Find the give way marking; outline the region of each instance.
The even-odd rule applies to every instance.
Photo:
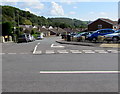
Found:
[[[56,48],[64,48],[64,46],[60,45],[52,44],[51,47]]]

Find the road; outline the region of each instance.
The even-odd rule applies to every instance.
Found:
[[[119,49],[111,48],[105,48],[95,47],[83,46],[73,45],[59,44],[54,41],[60,39],[60,37],[49,37],[42,40],[38,40],[33,42],[27,43],[18,43],[20,44],[12,43],[4,43],[2,46],[2,78],[3,82],[2,87],[3,92],[118,92],[118,55],[117,50]]]

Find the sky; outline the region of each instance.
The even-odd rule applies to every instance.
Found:
[[[118,8],[118,1],[120,0],[107,0],[105,3],[105,0],[87,0],[79,1],[81,0],[74,0],[74,2],[70,0],[64,1],[52,0],[48,0],[47,2],[44,0],[36,0],[38,1],[33,0],[29,0],[29,2],[24,0],[22,1],[17,0],[13,0],[12,2],[9,0],[3,0],[0,4],[3,5],[8,5],[16,7],[22,10],[29,11],[32,13],[37,15],[38,16],[43,16],[47,18],[64,17],[75,19],[86,21],[93,21],[99,18],[108,18],[112,20],[117,21],[118,19],[118,13],[119,15]]]

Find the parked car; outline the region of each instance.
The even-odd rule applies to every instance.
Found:
[[[19,35],[18,38],[17,42],[19,43],[22,42],[29,42],[29,39],[26,34],[21,34],[23,35]]]
[[[83,38],[85,40],[87,35],[91,33],[88,32],[84,32],[77,34],[74,36],[73,35],[73,40],[76,41],[81,41]]]
[[[96,41],[98,37],[99,36],[103,36],[109,34],[115,33],[116,31],[112,29],[101,29],[99,30],[98,30],[94,32],[91,34],[89,34],[87,39],[91,41]]]
[[[35,38],[30,34],[26,34],[29,42],[35,41]]]
[[[108,34],[104,36],[104,40],[109,41],[118,42],[120,39],[120,28],[117,32],[110,34]]]
[[[76,33],[70,33],[69,35],[72,37],[78,34]]]
[[[39,35],[37,36],[37,40],[39,40],[43,39],[43,37]]]

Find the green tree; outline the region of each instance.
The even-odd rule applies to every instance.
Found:
[[[27,20],[24,20],[23,24],[28,25],[32,25],[32,22],[31,21],[26,19]]]
[[[12,35],[12,27],[13,27],[11,22],[5,22],[3,23],[2,24],[2,35],[4,35],[2,36],[9,35],[7,36]]]

